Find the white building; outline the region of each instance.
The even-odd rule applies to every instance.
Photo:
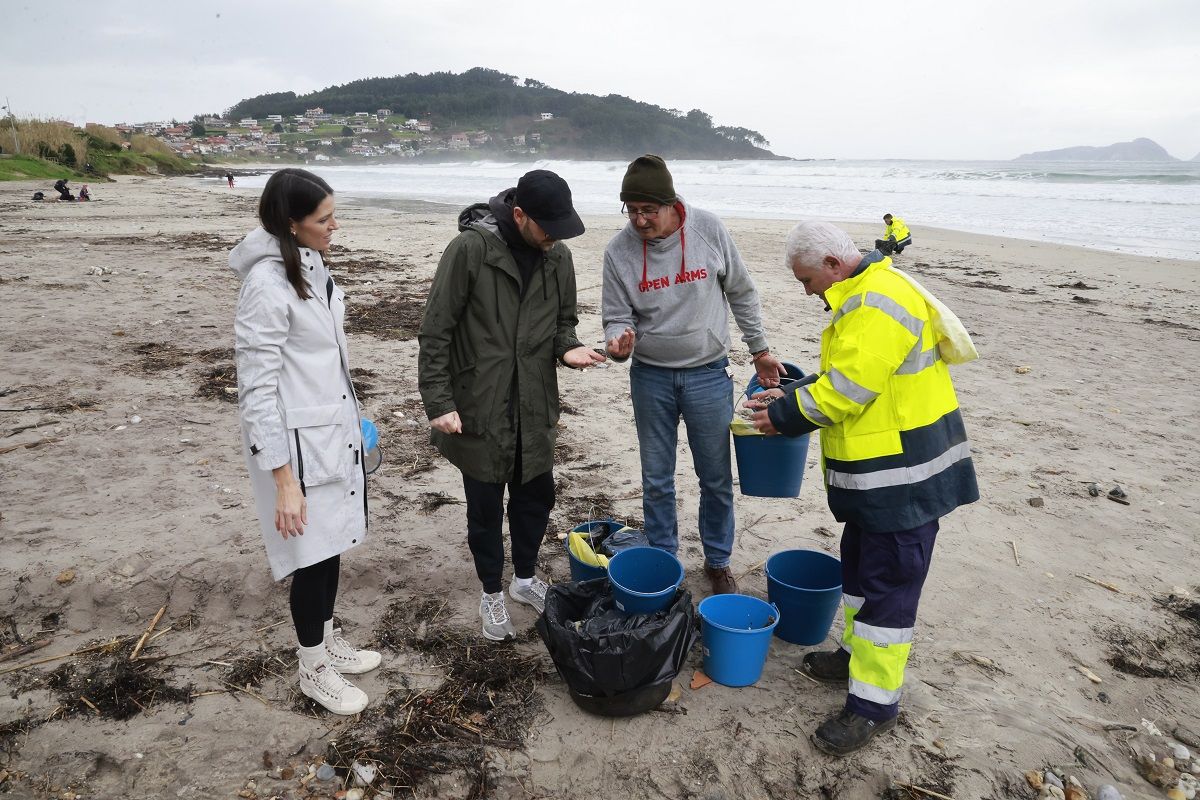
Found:
[[[548,121],[554,119],[554,114],[547,112],[542,112],[540,115],[540,119],[543,121]]]

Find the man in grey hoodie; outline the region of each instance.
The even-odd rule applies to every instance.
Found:
[[[679,417],[683,417],[700,487],[699,532],[705,555],[704,569],[715,593],[734,593],[738,589],[730,565],[735,531],[729,429],[733,413],[733,372],[727,356],[731,345],[727,314],[732,311],[763,387],[776,387],[785,368],[768,350],[756,287],[723,223],[712,213],[692,207],[676,195],[671,174],[662,158],[648,154],[631,162],[624,177],[620,195],[629,223],[609,242],[604,255],[602,315],[608,354],[618,361],[631,357],[630,382],[642,469],[644,528],[651,544],[674,554],[679,549],[674,479]]]

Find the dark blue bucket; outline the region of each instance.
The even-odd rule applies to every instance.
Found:
[[[789,643],[810,646],[822,643],[828,635],[842,595],[841,560],[820,551],[797,549],[779,552],[771,556],[766,563],[769,600],[779,608],[782,622],[775,628],[775,635]]]
[[[627,614],[649,614],[669,607],[684,576],[684,568],[676,557],[666,551],[651,547],[633,547],[619,552],[609,561],[608,574],[616,607]]]
[[[748,496],[765,497],[799,497],[808,452],[809,434],[798,437],[745,435],[733,437],[741,493]],[[805,376],[804,372],[796,365],[784,362],[787,375],[781,388],[787,391],[788,384]],[[762,389],[756,374],[745,390],[746,398]],[[795,402],[789,395],[774,402]]]
[[[778,609],[759,598],[736,594],[722,594],[708,597],[699,604],[705,673],[715,681],[727,686],[736,687],[751,685],[759,680],[769,651],[772,631],[776,629],[781,615]]]
[[[586,564],[577,558],[571,553],[568,540],[563,540],[569,560],[571,579],[575,582],[583,581],[606,577],[608,573],[604,568]],[[604,525],[611,525],[610,531],[621,527],[621,523],[611,519],[604,519],[585,522],[573,528],[571,532],[591,533],[594,529]]]

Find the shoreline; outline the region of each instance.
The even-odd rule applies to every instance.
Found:
[[[378,421],[388,460],[369,481],[370,539],[345,555],[336,616],[354,642],[384,649],[385,668],[360,680],[373,702],[359,721],[333,718],[297,698],[286,584],[272,582],[259,533],[232,400],[232,317],[240,284],[227,265],[228,250],[255,226],[256,190],[192,190],[187,179],[130,178],[105,185],[93,203],[32,204],[24,187],[0,184],[0,279],[9,301],[0,308],[4,408],[1,450],[0,584],[10,588],[7,612],[25,641],[49,639],[47,649],[5,661],[0,679],[0,726],[18,722],[6,764],[14,796],[51,797],[34,778],[95,797],[161,795],[189,800],[237,794],[253,779],[261,796],[296,794],[309,766],[339,756],[329,743],[362,741],[396,706],[450,684],[453,667],[413,631],[432,601],[429,629],[475,642],[479,587],[465,542],[461,475],[430,449],[417,383],[414,325],[441,252],[456,233],[457,209],[388,209],[344,203],[332,272],[347,293],[350,355],[366,416]],[[774,640],[762,678],[753,688],[689,687],[701,649],[688,656],[674,707],[619,721],[586,715],[571,702],[523,608],[511,609],[536,683],[494,687],[498,705],[533,698],[513,731],[470,742],[486,760],[490,795],[497,798],[614,796],[877,799],[900,782],[955,797],[1017,797],[1026,770],[1064,764],[1090,789],[1113,782],[1130,798],[1160,793],[1139,777],[1128,748],[1164,749],[1139,723],[1148,718],[1165,732],[1200,728],[1194,667],[1200,652],[1195,564],[1200,557],[1200,477],[1186,392],[1200,353],[1200,275],[1193,264],[980,235],[927,231],[897,260],[958,314],[974,337],[982,358],[953,372],[983,497],[944,520],[921,606],[900,725],[847,763],[818,754],[806,736],[844,697],[796,674],[804,649]],[[637,523],[642,514],[638,455],[625,364],[602,370],[562,371],[553,532],[604,514]],[[836,554],[839,530],[826,507],[815,442],[798,499],[736,497],[737,535],[733,563],[746,594],[766,595],[761,563],[779,549],[808,548]],[[828,317],[782,265],[784,221],[726,219],[759,288],[771,350],[810,370]],[[119,637],[135,642],[166,603],[140,672],[184,694],[136,694],[127,720],[85,706],[77,680],[101,664],[90,655],[34,663]],[[588,232],[570,242],[577,273],[581,341],[598,343],[601,253],[623,218],[584,214]],[[683,447],[678,474],[682,563],[697,601],[705,594],[697,527],[698,491]],[[464,797],[476,783],[477,757],[423,783],[420,793]],[[538,572],[559,581],[570,573],[562,549],[546,543]],[[733,329],[734,389],[744,386],[753,368]],[[859,244],[869,244],[879,225],[846,226]],[[1128,492],[1128,507],[1102,496],[1116,484]],[[1080,767],[1077,747],[1095,758]],[[0,647],[16,643],[0,628]]]

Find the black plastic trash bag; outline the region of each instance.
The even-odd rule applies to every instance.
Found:
[[[539,617],[535,625],[574,701],[584,710],[604,716],[630,716],[650,710],[665,700],[698,634],[690,592],[679,590],[670,608],[653,614],[627,615],[616,609],[607,577],[589,581],[557,584],[547,590],[544,614]]]
[[[642,530],[630,528],[625,528],[611,532],[601,541],[597,552],[611,558],[621,551],[634,547],[650,545],[647,535]]]

